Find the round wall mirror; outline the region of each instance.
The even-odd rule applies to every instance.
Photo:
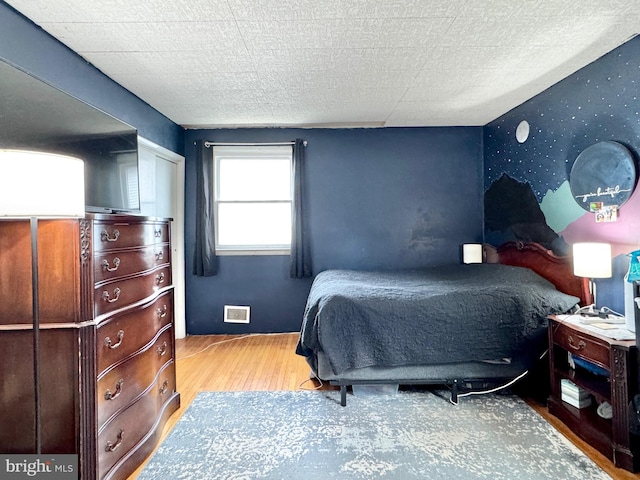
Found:
[[[620,207],[631,197],[636,184],[636,168],[633,155],[624,145],[613,141],[603,141],[590,146],[580,153],[576,159],[571,169],[569,182],[571,191],[576,202],[584,209],[592,212],[603,207],[612,206]]]

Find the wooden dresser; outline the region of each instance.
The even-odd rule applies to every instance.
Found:
[[[179,407],[180,398],[176,390],[170,230],[169,220],[123,215],[90,215],[83,219],[39,221],[40,340],[42,440],[42,453],[77,453],[80,461],[80,479],[125,479],[148,455],[158,443],[166,419]],[[0,453],[35,453],[30,255],[29,221],[0,221],[0,426]]]

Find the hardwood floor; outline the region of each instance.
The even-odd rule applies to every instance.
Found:
[[[166,437],[198,393],[202,391],[277,390],[296,390],[304,388],[314,388],[318,385],[309,379],[309,368],[304,359],[294,353],[299,333],[238,336],[220,335],[190,336],[176,341],[177,373],[177,386],[181,396],[181,408],[169,420],[164,430],[162,438]],[[556,428],[590,457],[614,479],[627,480],[640,480],[640,474],[633,474],[613,466],[612,462],[571,433],[564,425],[548,413],[545,407],[534,401],[527,400],[531,406]],[[127,480],[134,480],[145,465],[141,465]],[[322,389],[334,388],[325,384]]]

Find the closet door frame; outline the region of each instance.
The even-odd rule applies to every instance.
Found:
[[[185,301],[185,262],[184,229],[185,221],[184,217],[185,173],[185,158],[140,136],[138,142],[139,149],[143,149],[166,161],[175,164],[175,177],[172,182],[175,200],[172,206],[171,238],[172,242],[172,273],[174,288],[174,308],[175,316],[174,321],[176,338],[184,338],[186,334]]]

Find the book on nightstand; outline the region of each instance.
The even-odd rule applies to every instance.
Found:
[[[585,390],[579,387],[567,379],[561,379],[561,400],[579,409],[584,408],[591,405],[592,401],[592,396]]]
[[[577,398],[565,393],[562,393],[561,396],[562,401],[571,405],[576,408],[581,409],[590,406],[592,403],[592,397],[588,393],[587,397],[581,399]]]

